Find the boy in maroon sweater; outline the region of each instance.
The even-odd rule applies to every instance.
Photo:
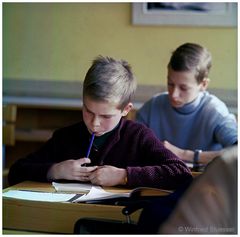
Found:
[[[90,182],[97,185],[107,186],[126,185],[130,187],[147,186],[168,189],[175,189],[183,183],[191,179],[191,175],[190,171],[183,162],[170,151],[166,149],[150,129],[136,122],[126,120],[122,117],[126,116],[133,107],[131,101],[136,88],[136,80],[129,65],[126,61],[101,56],[95,59],[85,78],[83,86],[83,121],[77,124],[55,131],[52,137],[37,151],[16,162],[11,168],[9,174],[9,183],[14,184],[26,180],[42,181],[65,180],[72,180],[82,182]],[[86,158],[91,136],[94,132],[95,137],[89,158]]]

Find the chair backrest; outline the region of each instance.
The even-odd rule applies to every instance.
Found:
[[[15,144],[15,125],[17,113],[17,109],[16,105],[6,104],[4,105],[3,106],[3,124],[2,122],[3,130],[3,145],[7,145],[12,146]]]
[[[160,227],[159,234],[170,235],[202,234],[207,235],[213,234],[218,235],[224,234],[225,235],[236,235],[238,228],[238,172],[237,168],[238,156],[238,146],[234,146],[225,149],[224,153],[220,156],[214,159],[206,168],[202,175],[194,181],[179,202],[178,206],[174,210],[169,219]]]

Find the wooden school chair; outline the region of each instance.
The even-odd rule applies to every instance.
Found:
[[[4,104],[2,113],[3,115],[2,120],[3,118],[2,125],[2,137],[3,141],[2,148],[2,155],[3,179],[3,187],[6,187],[7,183],[7,178],[9,169],[5,166],[6,161],[5,160],[5,156],[6,146],[14,146],[15,144],[15,127],[17,112],[17,107],[16,105],[8,104]]]

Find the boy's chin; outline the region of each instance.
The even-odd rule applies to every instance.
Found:
[[[94,132],[88,129],[88,130],[90,134],[94,133],[95,137],[98,137],[103,135],[107,132]]]
[[[184,106],[184,104],[180,103],[171,103],[172,107],[176,108],[180,108]]]
[[[99,137],[107,133],[108,132],[101,132],[97,133],[96,131],[95,136],[98,137]]]

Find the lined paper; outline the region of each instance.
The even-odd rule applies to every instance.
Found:
[[[36,201],[55,202],[66,202],[76,196],[76,194],[72,194],[56,193],[41,192],[35,191],[26,191],[14,190],[10,190],[8,191],[3,193],[2,195],[3,197],[19,199],[26,200]]]

